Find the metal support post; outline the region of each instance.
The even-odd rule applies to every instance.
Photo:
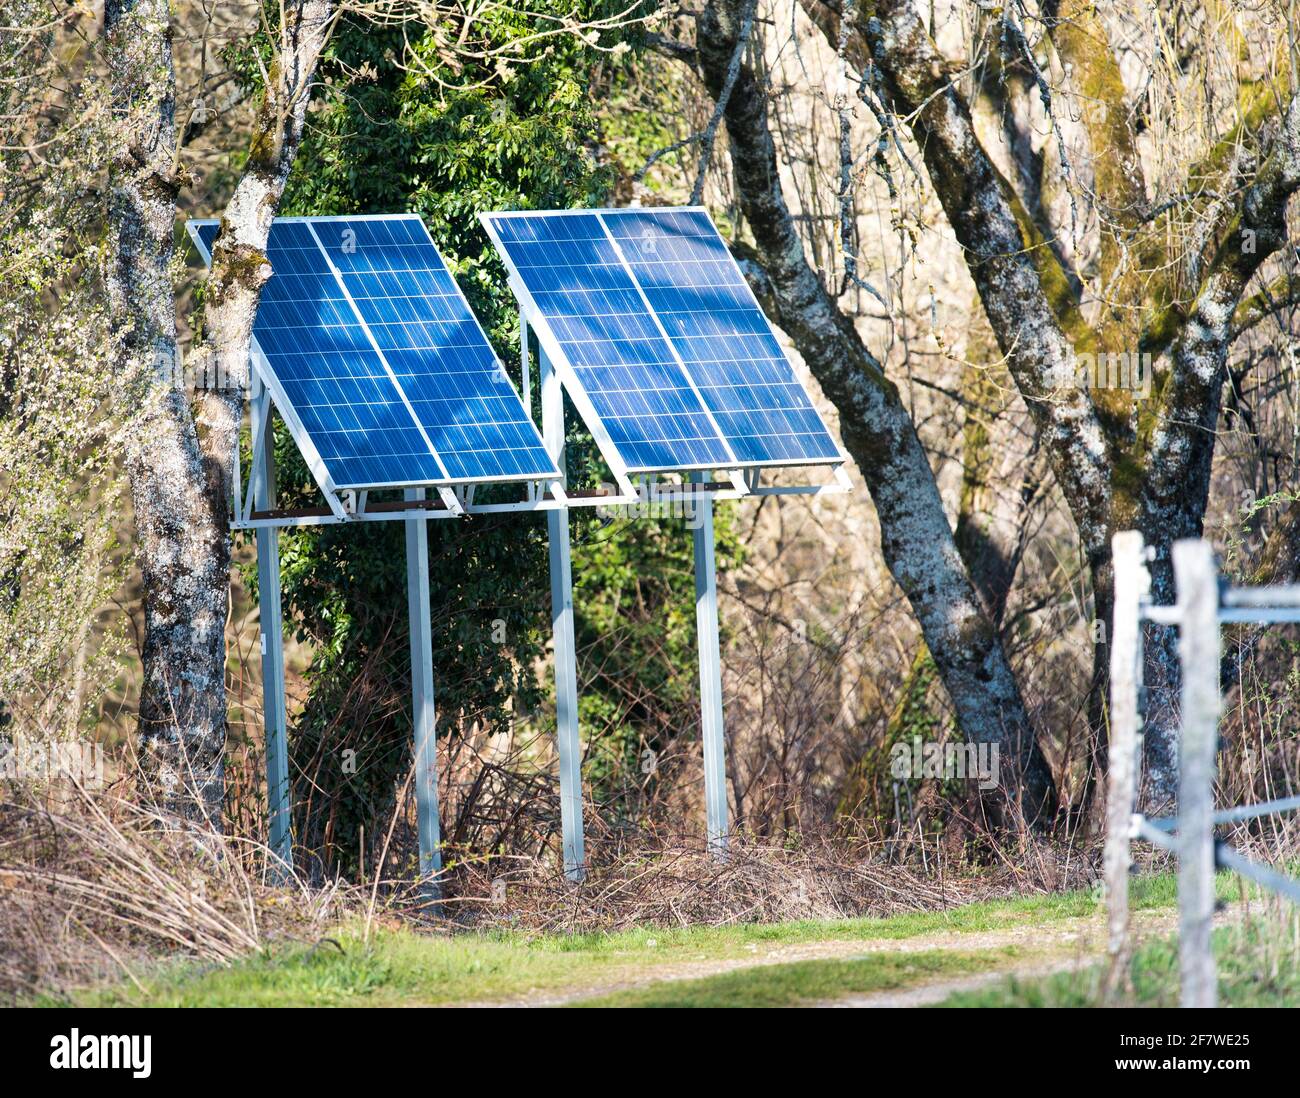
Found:
[[[726,777],[714,531],[712,498],[702,494],[694,500],[693,525],[697,629],[701,703],[701,724],[704,758],[707,838],[710,849],[719,860],[725,857],[728,835],[728,807]]]
[[[1183,1007],[1214,1007],[1217,999],[1217,979],[1211,940],[1215,895],[1215,868],[1213,822],[1213,792],[1221,702],[1219,684],[1220,667],[1219,588],[1211,544],[1200,539],[1177,541],[1172,548],[1180,620],[1181,702],[1182,730],[1179,801],[1179,879],[1181,1002]]]
[[[412,686],[415,783],[418,823],[419,853],[419,876],[433,897],[440,895],[438,877],[442,869],[440,827],[438,805],[438,777],[434,696],[428,543],[428,530],[425,517],[418,512],[405,523],[410,650]],[[407,501],[427,499],[425,489],[405,489]]]
[[[1110,962],[1106,980],[1107,994],[1115,992],[1123,982],[1129,958],[1129,881],[1132,821],[1136,792],[1136,776],[1140,721],[1139,696],[1143,677],[1140,602],[1150,586],[1143,558],[1144,551],[1142,534],[1134,531],[1119,532],[1113,537],[1114,603],[1110,656],[1111,693],[1106,814],[1106,832],[1103,867],[1108,917],[1108,950]]]
[[[265,746],[269,824],[269,845],[273,859],[268,871],[272,879],[284,884],[292,875],[292,844],[288,761],[280,566],[279,561],[279,529],[259,528],[256,535]],[[264,511],[274,508],[276,492],[271,402],[259,400],[261,386],[253,376],[253,446],[262,450],[262,460],[254,463],[254,495],[257,507]]]
[[[556,691],[556,712],[560,781],[561,823],[564,873],[570,881],[579,882],[585,878],[585,861],[581,774],[581,745],[579,740],[576,653],[572,593],[569,511],[566,507],[547,511]],[[564,440],[563,397],[560,379],[544,350],[540,355],[543,437],[549,453],[563,475],[564,469]]]
[[[528,321],[521,313],[520,318],[521,389],[520,394],[527,416],[531,419],[533,414],[532,410],[530,364],[529,329]]]

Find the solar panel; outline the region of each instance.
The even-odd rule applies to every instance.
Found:
[[[842,455],[790,365],[727,247],[704,210],[660,208],[483,215],[484,223],[575,376],[632,473],[675,468],[769,466],[842,461]],[[620,431],[661,429],[688,413],[694,414],[691,445],[649,455],[620,441]],[[677,379],[673,406],[663,406],[664,375]],[[631,424],[611,422],[609,404]]]
[[[629,209],[602,212],[602,217],[634,275],[741,464],[767,465],[822,460],[841,460],[839,450],[785,356],[768,321],[721,236],[705,211],[690,209]]]
[[[597,214],[577,213],[562,217],[492,215],[488,222],[514,269],[543,316],[615,447],[633,472],[678,467],[717,467],[735,462],[699,395],[655,320]]]
[[[266,381],[309,464],[318,457],[327,489],[545,478],[559,475],[533,423],[419,218],[413,215],[332,218],[276,218],[266,251],[274,273],[263,290],[252,335]],[[217,230],[216,222],[193,222],[194,234],[208,260]]]

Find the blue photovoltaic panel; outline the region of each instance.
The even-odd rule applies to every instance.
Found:
[[[556,475],[555,468],[531,419],[418,216],[404,218],[315,220],[312,226],[343,281],[346,289],[452,478],[460,480]]]
[[[504,249],[507,258],[542,315],[621,457],[631,471],[727,466],[735,463],[701,400],[654,319],[597,215],[581,213],[567,216],[487,216],[486,220]]]
[[[703,210],[631,209],[601,212],[627,263],[740,463],[766,464],[839,459],[839,450],[791,367],[730,252],[707,214]]]
[[[269,236],[267,256],[274,273],[262,290],[253,335],[285,397],[338,488],[393,483],[435,482],[446,478],[340,286],[310,228],[304,222],[276,220]],[[217,225],[203,225],[197,230],[210,255]]]
[[[274,274],[263,289],[253,333],[285,411],[296,417],[336,489],[558,475],[534,427],[417,216],[393,218],[276,219],[266,249]],[[217,232],[216,223],[195,226],[209,255]]]
[[[801,385],[721,237],[704,210],[663,208],[499,215],[484,218],[588,393],[610,373],[616,378],[615,393],[660,393],[663,374],[686,377],[690,390],[677,399],[677,408],[704,408],[708,413],[696,428],[693,446],[665,461],[662,454],[636,455],[614,438],[632,472],[698,465],[774,465],[840,461],[842,455]],[[623,409],[633,423],[619,426],[627,434],[639,420],[680,416],[678,409]],[[609,414],[593,396],[596,412],[615,437]],[[724,442],[726,455],[719,460],[714,440]]]

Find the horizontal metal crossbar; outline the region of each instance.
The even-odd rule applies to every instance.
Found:
[[[1284,595],[1280,599],[1269,598],[1272,592],[1266,589],[1230,589],[1225,596],[1235,590],[1237,594],[1250,594],[1251,598],[1232,602],[1224,601],[1218,612],[1218,621],[1224,624],[1235,623],[1282,624],[1300,622],[1300,603],[1291,602],[1291,588],[1277,588]],[[1175,626],[1181,623],[1181,611],[1177,605],[1163,605],[1145,604],[1140,607],[1140,617],[1156,624]]]
[[[1140,617],[1157,624],[1170,625],[1178,625],[1181,618],[1179,607],[1171,605],[1142,605],[1139,610]]]
[[[1300,809],[1300,795],[1271,801],[1239,806],[1215,812],[1212,817],[1213,824],[1237,822],[1266,815],[1291,811]],[[1146,821],[1152,826],[1166,832],[1172,832],[1177,827],[1177,820],[1172,818],[1159,818]]]
[[[1258,817],[1264,815],[1300,810],[1300,795],[1267,802],[1238,806],[1215,813],[1213,819],[1216,824],[1234,822]]]
[[[1300,904],[1300,882],[1268,867],[1255,862],[1238,853],[1226,843],[1220,842],[1215,844],[1215,861],[1219,867],[1228,869],[1252,880],[1264,887],[1285,897],[1294,903]]]
[[[1135,814],[1132,819],[1132,830],[1134,837],[1144,839],[1167,850],[1172,851],[1176,849],[1176,840],[1169,834],[1155,825],[1139,814]]]
[[[1300,607],[1237,607],[1220,609],[1218,616],[1220,623],[1243,623],[1280,624],[1300,622]]]
[[[1224,607],[1241,607],[1262,608],[1285,607],[1300,609],[1300,585],[1287,585],[1272,587],[1229,587],[1222,592],[1221,603]]]
[[[255,529],[315,526],[355,522],[408,521],[414,517],[410,512],[419,511],[424,519],[446,519],[479,514],[524,513],[586,507],[633,508],[674,503],[744,498],[724,482],[689,482],[683,484],[647,485],[644,490],[635,494],[594,490],[568,491],[558,498],[550,490],[525,500],[499,503],[473,503],[471,498],[456,511],[450,510],[442,499],[367,504],[354,511],[337,510],[327,507],[250,511],[246,517],[232,519],[231,529]]]

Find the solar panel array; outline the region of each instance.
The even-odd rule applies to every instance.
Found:
[[[420,219],[413,215],[375,217],[275,219],[266,252],[274,273],[263,290],[252,335],[271,375],[266,379],[287,421],[301,424],[300,447],[317,451],[334,489],[539,478],[559,475],[537,431]],[[194,230],[209,257],[217,231],[216,222],[198,222]]]
[[[716,228],[703,210],[661,208],[483,215],[485,225],[577,379],[626,465],[633,473],[692,467],[765,466],[840,461],[841,454],[776,340],[775,335]]]

